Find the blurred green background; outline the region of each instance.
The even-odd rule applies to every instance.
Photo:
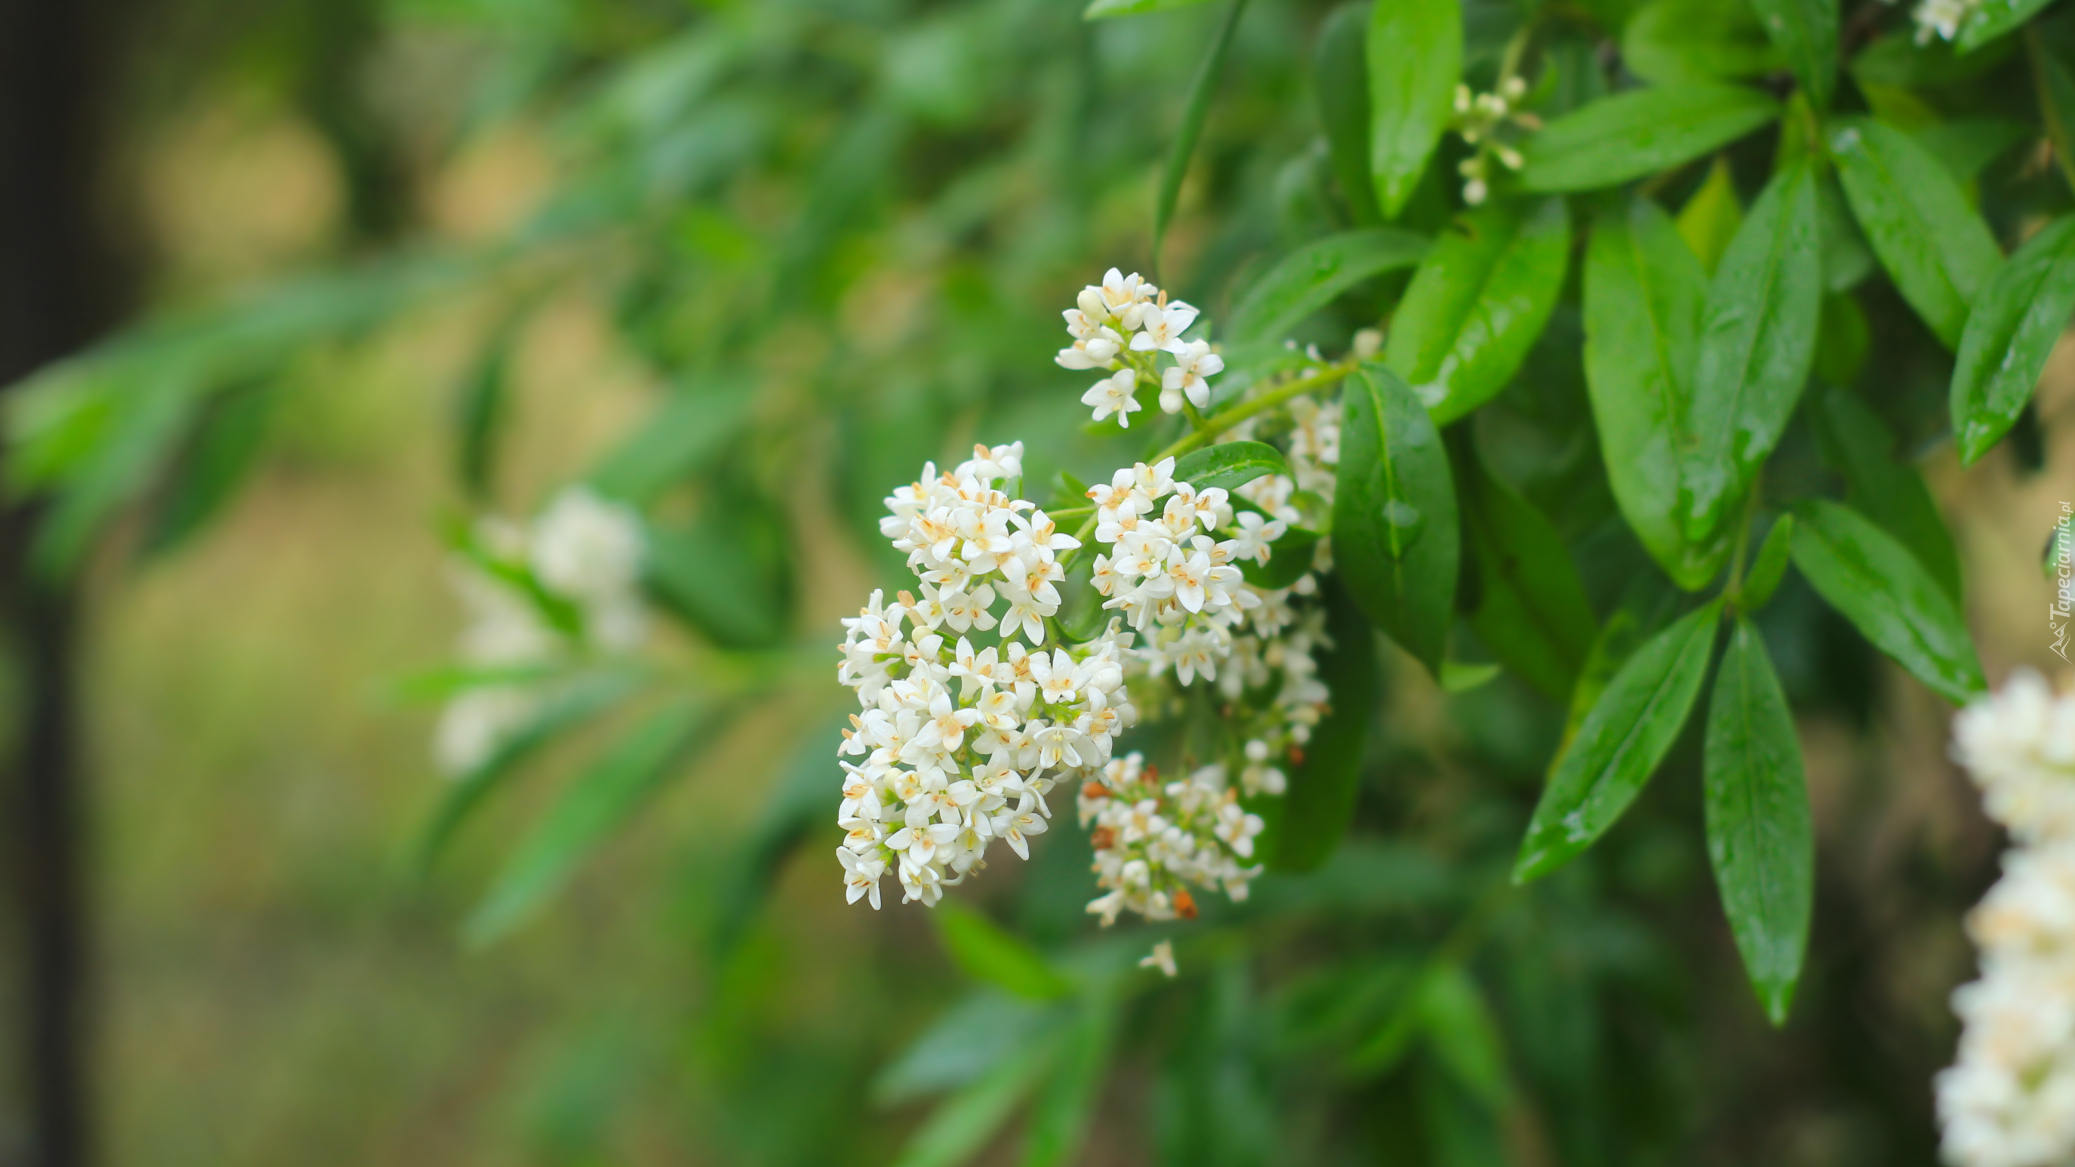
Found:
[[[1059,309],[1106,265],[1148,268],[1154,184],[1218,5],[1092,25],[1063,0],[274,0],[127,0],[73,31],[92,53],[91,188],[109,301],[160,329],[95,372],[189,360],[203,418],[146,439],[171,464],[222,437],[222,402],[261,396],[264,438],[221,458],[222,482],[178,489],[149,474],[72,521],[81,534],[77,651],[90,938],[90,1130],[106,1164],[872,1164],[892,1162],[930,1105],[882,1071],[971,989],[920,909],[844,911],[832,867],[834,762],[798,846],[782,793],[796,757],[827,759],[835,623],[885,571],[868,524],[888,486],[976,441],[1028,440],[1043,471],[1117,465],[1122,446],[1078,438],[1080,379],[1050,367]],[[1512,680],[1451,699],[1397,660],[1356,842],[1320,877],[1262,884],[1263,909],[1220,922],[1192,977],[1131,1002],[1073,1163],[1932,1163],[1931,1079],[1956,1035],[1945,995],[1973,969],[1959,917],[1992,877],[1998,842],[1944,751],[1947,711],[1790,584],[1767,628],[1798,707],[1819,836],[1820,878],[1810,978],[1783,1033],[1752,1005],[1705,872],[1691,743],[1592,862],[1506,902],[1475,960],[1506,1030],[1508,1088],[1466,1104],[1418,1061],[1372,1075],[1334,1069],[1337,1045],[1385,1024],[1389,977],[1451,930],[1516,835],[1561,717]],[[736,506],[777,544],[704,544],[778,609],[717,617],[752,644],[672,643],[692,675],[771,665],[785,677],[728,706],[726,731],[523,928],[485,948],[458,939],[485,886],[599,731],[556,743],[419,879],[406,854],[443,784],[430,763],[431,709],[398,697],[396,679],[441,664],[459,625],[437,527],[474,507],[525,514],[675,407],[718,435],[696,486],[655,503],[692,526]],[[1165,281],[1216,313],[1247,272],[1335,220],[1308,75],[1325,2],[1261,0],[1249,8],[1165,253]],[[2018,662],[2049,666],[2039,546],[2075,485],[2075,358],[2063,349],[2039,394],[2036,460],[2002,449],[1967,474],[1935,446],[1921,464],[1961,545],[1971,620],[1993,679]],[[961,895],[1053,952],[1086,943],[1079,837],[1064,829]],[[30,1162],[31,1091],[0,1077],[0,1161]],[[496,380],[494,457],[479,427],[486,377]],[[1318,339],[1344,341],[1362,307],[1345,303]],[[1503,42],[1512,6],[1491,4],[1482,46]],[[977,1161],[1016,1162],[1019,1143],[1001,1137]]]

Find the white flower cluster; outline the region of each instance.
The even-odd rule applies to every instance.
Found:
[[[1062,313],[1073,342],[1057,354],[1056,363],[1070,370],[1112,369],[1113,374],[1090,387],[1080,400],[1092,408],[1095,422],[1114,415],[1122,428],[1129,428],[1129,414],[1142,408],[1135,395],[1141,383],[1160,386],[1159,401],[1164,413],[1180,413],[1185,401],[1200,409],[1208,407],[1210,394],[1209,378],[1223,371],[1224,362],[1205,340],[1182,340],[1182,335],[1197,321],[1199,310],[1183,301],[1168,301],[1166,294],[1134,273],[1127,277],[1111,267],[1100,285],[1089,285],[1077,296],[1077,306]],[[1164,369],[1158,366],[1158,354],[1167,353],[1171,361]]]
[[[837,680],[857,691],[862,713],[854,715],[840,752],[863,762],[846,763],[839,822],[848,834],[838,851],[850,903],[867,896],[879,908],[879,880],[891,869],[908,899],[930,904],[982,864],[989,844],[999,838],[1027,859],[1027,837],[1046,831],[1050,812],[1044,797],[1062,774],[1104,765],[1116,735],[1138,719],[1124,686],[1124,663],[1132,639],[1116,622],[1090,643],[1046,650],[1044,619],[1058,611],[1059,552],[1079,547],[1030,502],[1009,497],[998,485],[1021,476],[1021,444],[975,449],[975,457],[940,477],[930,465],[920,481],[895,491],[881,527],[921,580],[921,597],[903,591],[891,606],[876,591],[857,617],[846,620]],[[999,629],[1000,644],[975,649],[969,636]]]
[[[2055,1167],[2075,1160],[2075,697],[2055,696],[2038,674],[2019,670],[1998,694],[1971,705],[1956,718],[1954,754],[1984,791],[1986,811],[2007,828],[2018,845],[2003,858],[2003,877],[1968,918],[1968,931],[1981,950],[1981,978],[1955,991],[1953,1005],[1964,1024],[1957,1064],[1940,1074],[1937,1085],[1945,1157],[1959,1167]]]
[[[1981,0],[1920,0],[1913,15],[1916,26],[1915,40],[1919,45],[1926,44],[1935,37],[1950,42],[1957,38],[1961,26],[1981,5]]]
[[[1114,760],[1082,784],[1078,797],[1079,821],[1090,830],[1098,885],[1105,892],[1088,904],[1088,911],[1099,916],[1103,925],[1111,925],[1124,910],[1136,911],[1150,920],[1193,919],[1199,912],[1190,888],[1221,889],[1235,901],[1243,901],[1262,867],[1243,864],[1254,855],[1254,839],[1264,827],[1261,818],[1245,811],[1221,764],[1202,767],[1185,779],[1161,784],[1155,770],[1137,752]]]
[[[456,559],[450,575],[470,617],[457,645],[462,664],[475,669],[519,671],[564,663],[586,651],[619,656],[641,647],[649,625],[639,586],[646,541],[640,519],[630,508],[605,500],[581,485],[565,489],[527,528],[493,518],[478,523],[473,541],[481,560]],[[461,775],[484,763],[516,729],[532,717],[552,686],[520,679],[470,687],[447,704],[436,732],[434,750],[438,766],[449,775]],[[567,620],[558,624],[543,611],[543,601],[564,608]]]
[[[1183,686],[1199,675],[1215,680],[1218,663],[1232,653],[1234,631],[1250,611],[1263,606],[1263,592],[1246,583],[1237,561],[1268,562],[1271,543],[1285,533],[1284,524],[1250,512],[1236,515],[1223,488],[1197,491],[1189,483],[1173,479],[1174,458],[1151,465],[1141,463],[1115,473],[1111,482],[1087,491],[1097,508],[1096,540],[1113,550],[1095,559],[1091,583],[1109,609],[1120,610],[1147,641],[1137,652],[1154,676],[1171,667]],[[1209,533],[1223,529],[1229,537],[1217,540]]]

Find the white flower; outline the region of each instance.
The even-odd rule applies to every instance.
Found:
[[[463,776],[489,760],[514,732],[534,716],[541,699],[528,689],[504,684],[471,690],[452,699],[442,712],[435,736],[434,754],[440,769],[450,776]]]
[[[1098,422],[1115,413],[1121,428],[1129,428],[1129,413],[1143,409],[1134,397],[1137,375],[1136,370],[1125,368],[1095,384],[1083,394],[1080,402],[1093,407],[1093,420]]]
[[[581,484],[564,490],[542,513],[533,525],[530,558],[535,577],[549,590],[572,599],[606,599],[637,585],[644,552],[644,538],[640,521],[630,508],[603,499]]]
[[[1270,559],[1272,544],[1287,532],[1284,522],[1264,519],[1260,514],[1248,511],[1236,513],[1235,520],[1238,529],[1231,541],[1231,557],[1236,560],[1250,559],[1264,566]]]
[[[1199,313],[1197,309],[1181,301],[1164,304],[1146,305],[1141,311],[1139,326],[1144,329],[1132,337],[1131,348],[1135,351],[1153,351],[1164,350],[1178,355],[1188,350],[1190,343],[1179,338],[1195,321]]]
[[[1917,28],[1915,39],[1918,44],[1925,44],[1935,36],[1950,42],[1957,38],[1961,26],[1980,5],[1980,0],[1920,0],[1913,15]]]
[[[867,895],[874,910],[882,908],[879,881],[885,870],[885,862],[877,857],[862,856],[847,848],[838,848],[837,855],[845,873],[846,903],[854,903]]]
[[[1154,945],[1150,953],[1139,961],[1139,968],[1157,968],[1167,977],[1172,978],[1179,975],[1171,941],[1162,940]]]
[[[1117,332],[1105,327],[1092,336],[1078,339],[1071,345],[1060,350],[1054,359],[1057,364],[1070,370],[1083,370],[1107,367],[1123,351],[1124,340]]]
[[[1224,363],[1221,356],[1210,351],[1210,345],[1203,340],[1179,342],[1168,350],[1175,354],[1175,364],[1163,372],[1163,407],[1166,392],[1179,392],[1200,410],[1209,404],[1210,388],[1207,378],[1223,371]]]

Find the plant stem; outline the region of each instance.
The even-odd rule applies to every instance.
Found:
[[[1337,383],[1353,372],[1358,363],[1352,360],[1343,360],[1311,375],[1294,380],[1263,395],[1208,418],[1195,432],[1184,436],[1152,457],[1150,463],[1189,452],[1210,443],[1210,439],[1248,419],[1296,398]]]

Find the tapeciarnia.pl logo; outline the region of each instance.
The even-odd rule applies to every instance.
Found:
[[[2053,637],[2052,650],[2065,661],[2069,661],[2070,614],[2075,611],[2075,510],[2071,510],[2071,503],[2060,502],[2061,515],[2058,520],[2049,564],[2055,583],[2055,595],[2049,610],[2049,627]]]

